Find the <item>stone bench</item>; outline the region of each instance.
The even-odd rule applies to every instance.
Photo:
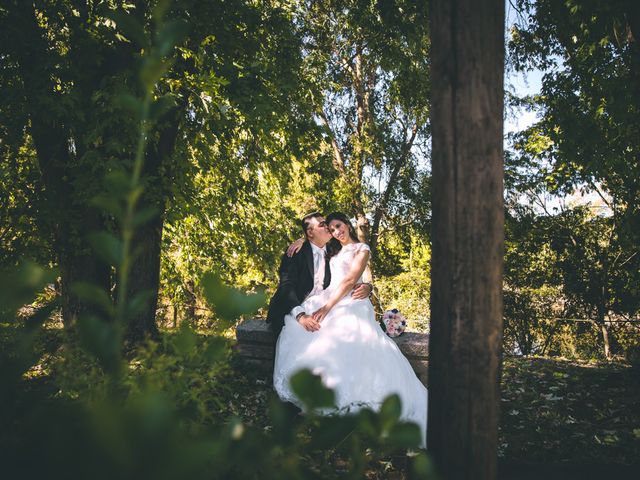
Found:
[[[253,366],[266,375],[271,375],[273,370],[274,336],[265,320],[261,319],[248,319],[241,322],[236,329],[236,335],[237,343],[236,350],[243,363]],[[427,381],[428,359],[428,346],[429,334],[406,332],[400,336],[393,339],[412,366],[418,377],[426,387]]]

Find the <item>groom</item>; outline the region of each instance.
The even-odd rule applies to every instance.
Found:
[[[313,312],[305,312],[301,305],[306,298],[319,293],[330,284],[330,272],[329,263],[325,258],[325,246],[331,237],[323,216],[318,211],[305,216],[301,221],[301,225],[304,232],[305,240],[300,250],[291,257],[285,253],[282,258],[279,273],[279,285],[270,302],[267,319],[277,340],[284,324],[284,317],[290,313],[295,316],[298,322],[308,331],[312,332],[320,329],[320,324],[312,318]],[[352,296],[357,299],[365,298],[372,292],[372,285],[368,283],[360,283],[353,289]]]

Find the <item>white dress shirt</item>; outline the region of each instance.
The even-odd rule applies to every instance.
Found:
[[[305,299],[317,294],[324,290],[323,286],[325,274],[325,263],[326,247],[319,247],[312,243],[311,242],[312,254],[313,252],[314,274],[314,286]],[[301,306],[297,306],[292,309],[290,313],[295,317],[299,314],[304,311]],[[313,312],[304,312],[307,314],[311,314]]]

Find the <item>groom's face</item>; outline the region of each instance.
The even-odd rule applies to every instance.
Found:
[[[317,217],[313,217],[308,220],[307,223],[306,235],[309,240],[317,244],[322,245],[326,244],[330,240],[331,236],[326,225],[324,217],[319,216]]]

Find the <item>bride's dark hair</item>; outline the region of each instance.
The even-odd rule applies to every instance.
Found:
[[[344,213],[340,212],[335,212],[330,214],[324,219],[328,229],[331,221],[337,220],[347,225],[349,230],[349,235],[354,242],[359,242],[356,231],[348,217]],[[329,241],[326,246],[326,258],[328,259],[337,254],[341,250],[342,246],[338,240],[332,237]]]

